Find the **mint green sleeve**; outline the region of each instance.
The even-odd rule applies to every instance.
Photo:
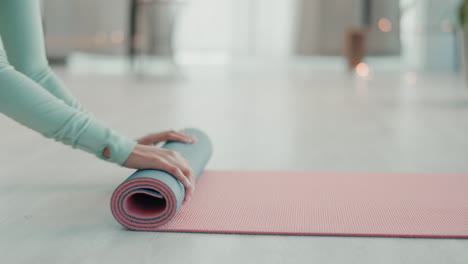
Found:
[[[136,142],[114,131],[95,119],[93,115],[86,111],[51,70],[46,59],[39,3],[37,0],[0,0],[0,112],[47,137],[71,146],[94,154],[99,158],[123,165],[135,147]],[[101,154],[105,147],[109,148],[111,154],[109,160]]]
[[[46,137],[51,138],[71,146],[94,154],[100,158],[112,162],[123,165],[135,146],[136,142],[124,136],[118,134],[95,119],[91,114],[79,110],[70,106],[50,93],[41,86],[9,65],[4,52],[0,48],[0,111],[11,118],[28,127],[37,131]],[[101,154],[107,146],[112,156],[108,159]]]
[[[7,53],[9,62],[15,69],[28,77],[43,87],[56,97],[62,100],[67,104],[81,111],[86,111],[83,107],[73,95],[69,91],[62,82],[49,67],[46,56],[39,1],[23,0],[0,0],[0,34],[3,38],[4,49]]]

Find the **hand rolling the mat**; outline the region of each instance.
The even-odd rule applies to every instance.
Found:
[[[164,133],[151,134],[142,138],[137,141],[138,143],[130,156],[124,165],[125,167],[139,169],[157,169],[165,171],[169,173],[179,180],[186,188],[186,195],[184,201],[188,201],[193,194],[195,187],[195,178],[193,170],[191,169],[189,161],[186,159],[178,152],[163,148],[157,148],[152,145],[164,141],[182,142],[188,144],[196,142],[197,138],[193,136],[187,135],[182,131],[178,132],[174,131],[162,132]],[[104,155],[109,155],[107,148]]]
[[[175,216],[182,204],[187,188],[181,182],[177,175],[177,171],[148,169],[143,169],[135,172],[127,179],[114,191],[111,201],[111,209],[113,214],[117,221],[127,228],[135,230],[151,230],[167,223]],[[186,134],[197,138],[197,141],[191,144],[172,141],[165,144],[162,148],[170,153],[181,153],[176,156],[181,159],[185,159],[189,162],[193,170],[189,172],[194,176],[194,180],[198,179],[210,157],[212,152],[212,144],[208,137],[201,131],[194,129],[185,129]],[[175,158],[171,155],[166,156],[170,159]],[[170,161],[163,161],[167,163]]]
[[[189,143],[196,139],[181,132],[167,132],[149,135],[136,141],[117,133],[97,120],[76,100],[52,71],[47,62],[44,45],[42,24],[40,14],[40,1],[18,0],[1,0],[0,5],[0,112],[47,137],[71,146],[94,154],[101,159],[131,168],[142,169],[157,169],[169,172],[181,182],[187,190],[187,199],[193,192],[194,174],[187,161],[179,154],[171,150],[156,148],[148,145],[161,141],[169,140]]]

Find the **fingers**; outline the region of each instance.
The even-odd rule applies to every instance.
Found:
[[[151,134],[137,140],[139,144],[150,145],[152,145],[162,141],[174,141],[186,143],[193,143],[197,141],[198,140],[194,137],[186,134],[182,131],[176,131],[173,130],[169,131],[158,133]]]
[[[190,181],[194,187],[195,184],[195,178],[193,170],[190,168],[189,161],[184,158],[180,153],[173,151],[169,150],[165,150],[168,156],[168,161],[175,166],[177,166]]]
[[[124,166],[129,168],[142,169],[157,169],[165,171],[172,175],[182,183],[186,191],[186,195],[184,198],[184,202],[188,201],[193,194],[195,189],[195,174],[191,168],[188,160],[183,157],[180,153],[170,150],[139,144],[138,143],[125,163]]]
[[[190,200],[190,198],[193,194],[194,190],[194,186],[187,176],[183,173],[181,169],[174,165],[170,163],[164,163],[163,166],[162,170],[163,170],[169,173],[179,180],[185,188],[186,193],[184,198],[184,202],[186,202]]]
[[[197,141],[198,140],[194,137],[186,134],[182,131],[169,131],[167,132],[166,133],[166,141],[175,141],[187,143],[193,143]]]
[[[190,167],[187,160],[182,157],[180,153],[173,151],[167,150],[165,151],[166,157],[166,164],[168,172],[178,179],[184,186],[186,190],[186,194],[184,202],[187,202],[193,194],[195,190],[195,176],[193,171]]]

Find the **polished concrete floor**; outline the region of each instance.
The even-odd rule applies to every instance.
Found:
[[[468,89],[458,75],[447,73],[409,73],[377,67],[368,78],[358,77],[339,68],[323,67],[307,59],[293,62],[242,62],[227,66],[186,66],[171,74],[155,76],[110,73],[100,74],[59,68],[58,72],[73,92],[91,112],[110,126],[133,138],[150,132],[187,127],[199,127],[206,131],[214,141],[215,153],[207,169],[238,170],[283,170],[308,171],[461,173],[468,173]],[[0,115],[0,263],[276,263],[468,263],[468,240],[337,237],[271,236],[135,232],[125,230],[113,219],[109,207],[111,191],[133,171],[98,160],[90,155],[48,140]],[[92,65],[77,67],[88,70]]]

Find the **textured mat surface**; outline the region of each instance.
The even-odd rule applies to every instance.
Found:
[[[202,174],[197,184],[197,189],[191,202],[183,206],[173,220],[158,228],[143,228],[140,230],[223,233],[280,234],[315,235],[374,236],[468,238],[468,175],[458,174],[409,174],[363,173],[330,173],[219,171],[208,171]]]
[[[163,224],[171,220],[180,208],[185,195],[185,189],[181,183],[173,176],[163,171],[157,170],[138,170],[123,182],[113,193],[111,200],[111,209],[113,214],[117,221],[127,228],[137,230],[144,230],[154,228]],[[190,144],[186,144],[178,142],[169,142],[164,145],[163,148],[176,151],[180,153],[189,161],[197,179],[203,171],[212,153],[212,144],[208,137],[202,132],[196,129],[184,129],[185,133],[194,136],[198,139],[196,143]]]

